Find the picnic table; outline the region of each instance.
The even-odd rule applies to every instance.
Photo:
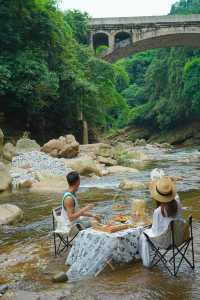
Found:
[[[111,260],[118,263],[126,263],[130,262],[135,258],[139,258],[139,254],[138,250],[139,246],[139,238],[144,228],[142,226],[134,228],[131,228],[113,233],[108,233],[100,231],[90,228],[81,231],[76,238],[72,247],[66,260],[66,264],[70,266],[69,271],[68,269],[67,274],[69,281],[73,281],[81,279],[85,277],[97,276],[105,267],[107,264],[107,262]]]

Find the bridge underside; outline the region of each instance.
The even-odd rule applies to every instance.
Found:
[[[158,36],[137,41],[132,44],[127,46],[114,49],[114,51],[103,56],[104,59],[110,62],[114,62],[119,59],[130,55],[135,53],[144,51],[152,49],[164,48],[177,47],[183,47],[200,48],[200,33],[181,33],[179,34],[172,34],[160,36]]]

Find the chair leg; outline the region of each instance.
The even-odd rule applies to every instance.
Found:
[[[194,249],[193,234],[193,225],[192,227],[193,222],[192,215],[191,216],[190,214],[189,219],[190,232],[191,240],[192,255],[192,269],[196,268],[195,267],[194,254]]]
[[[192,268],[195,269],[195,265],[194,254],[194,248],[193,237],[192,235],[191,241],[192,255]]]
[[[70,245],[71,247],[71,243],[76,237],[79,233],[79,232],[75,234],[71,239],[72,240],[68,240],[69,247]]]
[[[57,234],[53,233],[54,241],[54,252],[55,258],[57,256],[57,252],[56,241],[56,235]]]
[[[182,253],[177,247],[177,250],[181,256],[181,259],[177,268],[176,273],[177,274],[179,270],[181,264],[184,259],[193,270],[193,266],[186,257],[185,255],[190,243],[190,241],[188,241],[188,245],[187,243],[185,250],[184,248],[184,253]]]
[[[175,253],[174,244],[173,246],[173,275],[176,276],[176,260]]]
[[[107,261],[107,265],[112,269],[113,272],[115,269],[112,263],[111,264],[112,259]]]
[[[158,259],[154,264],[155,267],[161,260],[162,258],[165,263],[166,265],[167,261],[165,258],[165,255],[170,251],[166,250],[163,254],[159,252],[159,249],[155,255],[158,256],[158,251],[160,254],[160,258],[158,258]],[[152,263],[153,265],[153,260]]]

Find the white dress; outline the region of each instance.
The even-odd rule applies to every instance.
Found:
[[[154,210],[153,217],[152,227],[151,228],[144,231],[144,232],[148,234],[149,237],[153,237],[158,236],[165,232],[167,229],[169,225],[172,220],[179,220],[183,218],[181,216],[182,212],[182,208],[180,202],[179,196],[177,194],[175,198],[178,208],[176,216],[172,218],[173,217],[163,217],[161,210],[161,207],[158,207],[158,208]],[[144,266],[149,267],[151,264],[151,250],[146,238],[144,234],[141,234],[139,241],[139,253],[142,260]]]

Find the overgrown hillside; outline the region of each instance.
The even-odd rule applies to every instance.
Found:
[[[57,0],[14,0],[4,1],[0,0],[0,114],[4,117],[6,129],[30,131],[33,136],[44,140],[57,135],[71,132],[75,134],[77,138],[80,136],[82,115],[89,125],[89,129],[105,130],[120,120],[121,125],[126,124],[128,106],[116,88],[116,81],[120,76],[120,70],[105,62],[94,57],[87,44],[88,40],[88,15],[77,11],[68,11],[64,13],[59,10]]]
[[[124,68],[128,73],[130,80],[129,86],[121,91],[122,95],[126,99],[132,110],[129,123],[132,127],[137,126],[146,128],[154,133],[165,133],[181,127],[186,124],[199,124],[200,116],[200,49],[176,48],[170,48],[144,52],[122,60],[117,63]],[[170,14],[183,14],[200,13],[200,0],[181,0],[172,6]]]

